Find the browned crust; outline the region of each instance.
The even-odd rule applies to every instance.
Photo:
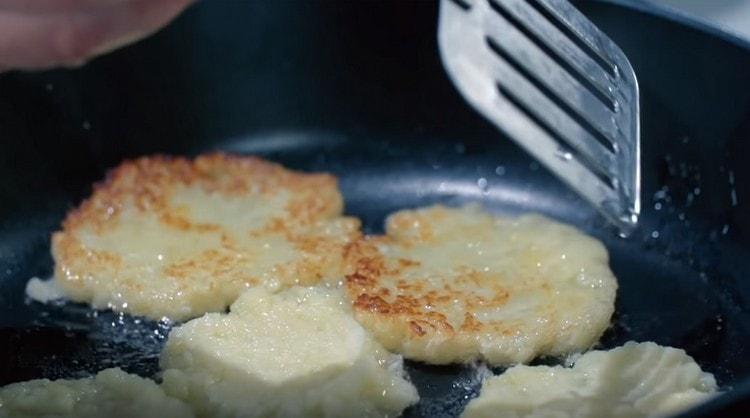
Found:
[[[248,194],[252,191],[265,196],[286,189],[301,198],[292,199],[287,208],[289,214],[296,222],[311,223],[340,213],[343,204],[337,190],[337,181],[334,176],[324,173],[300,173],[253,156],[240,156],[221,153],[213,153],[199,156],[193,160],[183,157],[156,155],[127,160],[108,172],[104,180],[94,184],[92,196],[82,202],[80,206],[70,211],[63,223],[63,230],[73,230],[84,224],[98,229],[110,224],[112,219],[117,217],[125,200],[132,200],[138,210],[160,212],[163,221],[179,229],[194,228],[211,228],[211,226],[192,225],[177,213],[168,212],[167,200],[177,185],[191,186],[199,185],[209,192],[218,192],[228,196]]]
[[[449,322],[445,315],[436,310],[427,310],[426,306],[439,307],[449,302],[455,296],[435,291],[424,291],[425,285],[418,280],[412,281],[398,280],[395,294],[389,289],[381,286],[381,281],[384,276],[401,277],[406,270],[421,265],[418,261],[401,258],[388,261],[377,248],[377,244],[396,244],[390,237],[365,237],[347,246],[346,254],[354,269],[353,273],[346,276],[347,292],[352,300],[355,313],[361,319],[365,316],[377,316],[377,320],[390,321],[407,324],[412,338],[428,337],[432,330],[450,335],[455,334],[455,329]]]

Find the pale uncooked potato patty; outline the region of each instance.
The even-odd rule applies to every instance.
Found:
[[[620,418],[639,418],[672,416],[706,400],[716,393],[717,387],[713,375],[702,371],[695,361],[682,350],[658,345],[652,342],[640,343],[628,342],[624,346],[608,351],[592,351],[581,356],[573,367],[517,366],[510,368],[500,375],[485,380],[479,397],[471,400],[461,418],[599,418],[603,417]]]
[[[608,325],[613,312],[617,283],[608,266],[608,254],[601,243],[573,228],[538,215],[525,215],[515,219],[495,217],[472,205],[459,209],[434,206],[417,210],[406,210],[392,214],[386,221],[386,235],[363,239],[347,247],[347,255],[357,267],[346,279],[347,293],[353,304],[356,318],[388,349],[403,354],[406,358],[437,364],[483,360],[494,365],[507,365],[526,362],[540,355],[561,355],[585,350],[595,344]]]
[[[273,294],[261,288],[249,289],[233,304],[229,314],[211,313],[172,330],[160,360],[163,372],[163,387],[167,393],[191,403],[200,417],[391,417],[399,415],[406,407],[418,401],[417,390],[405,378],[401,357],[389,353],[351,317],[350,309],[340,292],[319,287],[296,287]]]
[[[55,261],[55,279],[69,298],[95,306],[160,319],[184,320],[213,311],[223,311],[247,287],[261,286],[275,290],[296,284],[309,285],[328,280],[339,280],[346,272],[343,263],[343,247],[359,235],[359,220],[342,216],[342,198],[335,178],[326,174],[311,174],[295,172],[257,158],[210,154],[193,159],[153,156],[125,162],[110,172],[103,182],[95,186],[92,196],[67,215],[62,230],[53,234],[52,251]]]
[[[194,416],[190,407],[182,401],[167,396],[155,382],[124,372],[118,368],[103,370],[93,377],[74,380],[55,380],[39,379],[10,385],[0,388],[0,418],[33,418],[38,417],[75,418],[100,418],[104,417],[141,418],[161,418],[166,417],[189,418]]]

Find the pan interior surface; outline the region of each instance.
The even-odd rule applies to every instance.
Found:
[[[592,209],[472,111],[454,91],[440,65],[435,42],[436,7],[428,2],[320,3],[203,2],[153,38],[100,59],[79,70],[0,75],[0,219],[0,355],[8,366],[0,369],[0,385],[33,378],[81,377],[114,365],[145,376],[156,374],[158,355],[172,324],[102,312],[72,303],[44,305],[24,299],[24,285],[31,276],[48,277],[53,272],[48,240],[66,212],[90,192],[90,185],[123,159],[156,152],[193,155],[213,149],[260,155],[296,169],[329,171],[339,176],[348,214],[361,217],[367,233],[381,232],[384,216],[396,210],[439,203],[453,206],[476,201],[493,213],[511,215],[534,211],[573,224],[606,243],[620,287],[613,322],[600,344],[609,349],[632,339],[683,348],[725,388],[740,386],[750,375],[750,282],[744,276],[750,269],[749,236],[750,167],[741,160],[750,153],[750,73],[750,52],[741,44],[641,11],[604,3],[584,2],[580,7],[624,49],[636,69],[642,90],[644,211],[639,229],[627,240],[620,239]],[[405,416],[456,416],[481,387],[477,370],[468,366],[430,366],[407,361],[407,369],[423,400]],[[557,359],[539,359],[539,363],[556,365]]]

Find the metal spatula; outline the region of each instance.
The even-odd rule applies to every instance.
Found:
[[[638,85],[632,67],[623,53],[615,44],[566,0],[441,0],[438,37],[443,63],[454,83],[471,105],[593,205],[625,235],[635,227],[640,210],[639,125]]]

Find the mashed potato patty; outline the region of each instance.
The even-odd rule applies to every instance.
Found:
[[[193,159],[153,156],[125,162],[110,172],[103,182],[95,186],[93,195],[67,216],[60,231],[53,234],[52,251],[55,262],[55,279],[68,297],[76,301],[89,303],[96,308],[107,308],[157,319],[185,320],[213,311],[223,311],[248,287],[262,286],[275,290],[297,284],[308,285],[342,277],[346,271],[343,262],[343,247],[359,236],[359,220],[342,216],[342,198],[333,175],[295,172],[257,158],[210,153]]]
[[[160,362],[163,370],[163,387],[167,393],[191,403],[200,417],[376,417],[397,416],[408,406],[418,401],[417,390],[405,378],[401,357],[389,353],[368,334],[351,316],[348,305],[338,291],[321,288],[296,287],[273,294],[261,288],[249,289],[233,304],[229,314],[212,313],[191,321],[171,332]]]
[[[59,418],[112,418],[116,417],[129,418],[190,418],[194,416],[189,406],[178,399],[168,397],[156,383],[138,376],[126,373],[118,368],[103,370],[93,377],[74,380],[53,380],[41,379],[13,384],[0,388],[0,418],[17,418],[52,417]]]
[[[347,255],[356,265],[356,271],[347,277],[347,290],[354,307],[356,317],[387,349],[403,354],[406,358],[437,364],[483,360],[493,365],[507,365],[526,362],[540,355],[561,355],[586,350],[596,343],[609,324],[614,308],[617,282],[608,265],[608,254],[601,243],[571,227],[538,215],[525,215],[515,219],[495,217],[472,205],[458,209],[435,206],[426,208],[396,212],[387,219],[385,236],[369,237],[347,247]]]
[[[624,346],[608,351],[592,351],[581,356],[573,367],[517,366],[509,369],[502,374],[485,380],[479,397],[469,402],[461,418],[542,418],[546,417],[571,418],[638,418],[672,416],[710,398],[717,390],[715,379],[711,374],[703,372],[693,359],[682,350],[669,347],[663,347],[651,342],[641,343],[628,342]]]

